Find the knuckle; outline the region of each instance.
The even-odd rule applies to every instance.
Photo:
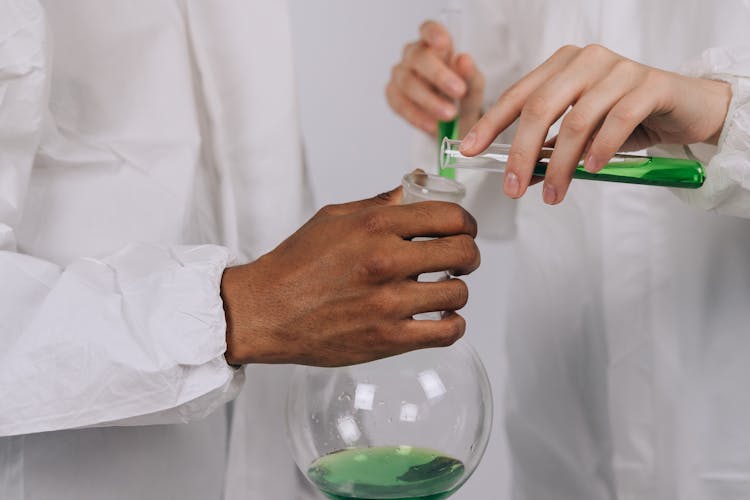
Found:
[[[615,153],[621,146],[615,138],[610,134],[600,134],[590,148],[590,154],[600,157],[608,157]]]
[[[613,67],[612,72],[621,75],[631,75],[639,70],[639,65],[633,61],[628,59],[622,59],[617,61]]]
[[[498,104],[505,106],[513,106],[522,101],[523,99],[523,95],[521,90],[516,83],[509,88],[500,96],[498,100]]]
[[[387,291],[383,291],[373,298],[371,304],[371,312],[375,313],[378,317],[383,318],[387,317],[389,318],[394,316],[397,314],[399,307],[399,298],[393,292]],[[379,333],[388,335],[390,329],[386,328]]]
[[[324,206],[319,209],[316,215],[318,216],[327,217],[338,215],[340,212],[340,206],[333,204],[329,204]]]
[[[366,277],[377,281],[389,276],[393,267],[393,258],[384,252],[375,252],[365,258],[362,264],[363,271]]]
[[[457,204],[451,204],[447,206],[447,210],[445,216],[445,220],[448,230],[453,233],[460,233],[466,231],[470,226],[469,218],[468,212]]]
[[[628,126],[638,121],[638,116],[637,111],[635,108],[628,106],[616,106],[611,112],[610,117],[620,126]]]
[[[575,45],[571,44],[566,44],[559,48],[554,54],[554,56],[561,55],[566,55],[575,53],[580,52],[581,48]]]
[[[395,82],[398,80],[398,76],[401,68],[401,64],[396,64],[391,68],[390,75],[391,76],[390,80],[391,82]]]
[[[399,66],[394,69],[392,77],[393,81],[397,87],[404,88],[406,83],[409,79],[407,77],[411,72],[402,66]]]
[[[395,91],[394,86],[392,81],[385,87],[385,96],[388,103],[393,109],[397,109],[398,105],[394,97]]]
[[[456,238],[459,258],[463,264],[473,264],[479,257],[479,251],[475,241],[471,236],[465,235],[461,235]]]
[[[432,77],[433,81],[438,82],[445,82],[452,78],[452,71],[443,66],[433,68],[433,73]]]
[[[610,50],[599,44],[593,43],[585,46],[581,51],[582,56],[587,58],[598,59],[602,59],[609,56],[613,53]]]
[[[444,347],[452,345],[462,337],[465,331],[465,322],[462,317],[456,315],[455,319],[450,321],[449,325],[447,325],[444,331],[440,333],[436,340],[438,345]]]
[[[547,116],[549,105],[547,99],[541,95],[535,95],[530,97],[523,109],[522,114],[529,119],[536,121],[541,121]]]
[[[420,88],[418,84],[418,80],[410,74],[402,74],[400,78],[399,84],[407,96],[413,96],[419,94]]]
[[[442,68],[440,63],[433,60],[425,60],[420,66],[419,70],[415,72],[429,85],[436,87],[446,80],[447,71]]]
[[[396,88],[404,89],[404,76],[406,75],[406,71],[400,66],[396,66],[391,74],[391,80]]]
[[[660,89],[667,85],[669,80],[667,73],[660,71],[653,70],[648,72],[645,76],[645,85],[655,90]]]
[[[414,43],[409,45],[407,49],[404,53],[403,59],[404,63],[408,66],[414,66],[417,60],[419,60],[423,55],[425,48],[421,43]]]
[[[386,215],[380,210],[371,210],[363,215],[362,226],[363,230],[368,233],[375,234],[382,233],[389,225]]]
[[[402,60],[404,61],[408,58],[410,53],[413,49],[414,43],[409,43],[405,45],[404,46],[402,50]]]
[[[575,135],[579,135],[584,133],[589,129],[590,121],[588,113],[581,109],[574,107],[566,116],[563,120],[561,127],[561,129]]]
[[[382,192],[375,196],[374,200],[376,203],[385,205],[390,203],[394,201],[395,197],[395,189],[390,191]]]
[[[468,211],[464,210],[465,226],[467,230],[468,234],[469,234],[473,237],[477,236],[478,230],[478,223],[475,217]]]
[[[449,303],[452,304],[452,309],[457,310],[463,308],[467,304],[469,296],[469,291],[468,287],[465,282],[459,279],[453,279],[452,281],[453,285],[449,299]]]
[[[368,336],[369,343],[373,348],[378,347],[386,350],[392,347],[394,337],[396,336],[397,332],[392,323],[388,321],[384,321],[385,317],[381,311],[373,310],[372,312],[377,316],[378,320],[368,327]]]
[[[411,66],[415,57],[415,53],[419,47],[419,42],[414,42],[406,45],[402,52],[402,64],[407,66]]]
[[[509,164],[517,164],[532,159],[532,155],[527,151],[525,147],[515,146],[509,153]]]

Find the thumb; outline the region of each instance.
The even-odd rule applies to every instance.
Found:
[[[373,197],[361,200],[328,206],[325,210],[327,214],[339,216],[348,215],[369,208],[381,206],[397,205],[401,204],[402,198],[402,187],[399,186],[389,191],[383,192]]]

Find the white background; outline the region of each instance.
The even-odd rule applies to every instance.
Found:
[[[304,140],[317,205],[369,197],[398,185],[402,174],[418,166],[432,168],[424,165],[411,165],[408,159],[414,132],[388,109],[384,96],[384,89],[392,67],[400,57],[402,46],[415,37],[419,25],[424,19],[437,16],[445,0],[291,0],[299,100]],[[479,351],[489,372],[495,395],[495,428],[485,459],[470,482],[452,498],[456,500],[500,500],[508,498],[509,476],[502,418],[504,373],[503,358],[503,330],[509,255],[507,244],[492,243],[480,240],[483,261],[481,269],[467,279],[472,296],[464,313],[468,321],[467,338]]]

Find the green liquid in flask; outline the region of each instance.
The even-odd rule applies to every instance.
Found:
[[[461,484],[465,469],[462,462],[433,450],[404,446],[379,447],[346,449],[323,456],[314,462],[307,471],[308,477],[326,496],[333,500],[349,500],[353,499],[370,500],[444,500],[456,491]]]
[[[438,145],[442,144],[443,139],[447,137],[449,139],[458,139],[459,131],[459,125],[457,117],[456,119],[449,121],[438,121]],[[441,176],[451,179],[455,179],[455,169],[451,168],[443,168],[441,166],[439,172]]]

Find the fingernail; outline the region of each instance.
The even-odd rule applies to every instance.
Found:
[[[554,186],[545,184],[543,190],[543,199],[545,203],[551,205],[555,203],[557,199],[557,192]]]
[[[520,185],[518,177],[514,172],[506,172],[504,182],[504,190],[507,195],[511,197],[516,198],[520,195]]]
[[[446,84],[448,88],[451,92],[457,96],[464,92],[464,83],[460,79],[453,77],[447,79]]]
[[[586,159],[584,163],[584,169],[591,173],[595,173],[602,169],[602,165],[599,161],[595,159],[593,155],[589,155]]]
[[[443,118],[448,120],[454,118],[456,114],[456,109],[452,106],[446,106],[441,108],[440,113],[443,117]]]
[[[461,143],[459,148],[462,153],[467,150],[472,148],[476,142],[476,134],[474,131],[470,131],[464,138]]]

